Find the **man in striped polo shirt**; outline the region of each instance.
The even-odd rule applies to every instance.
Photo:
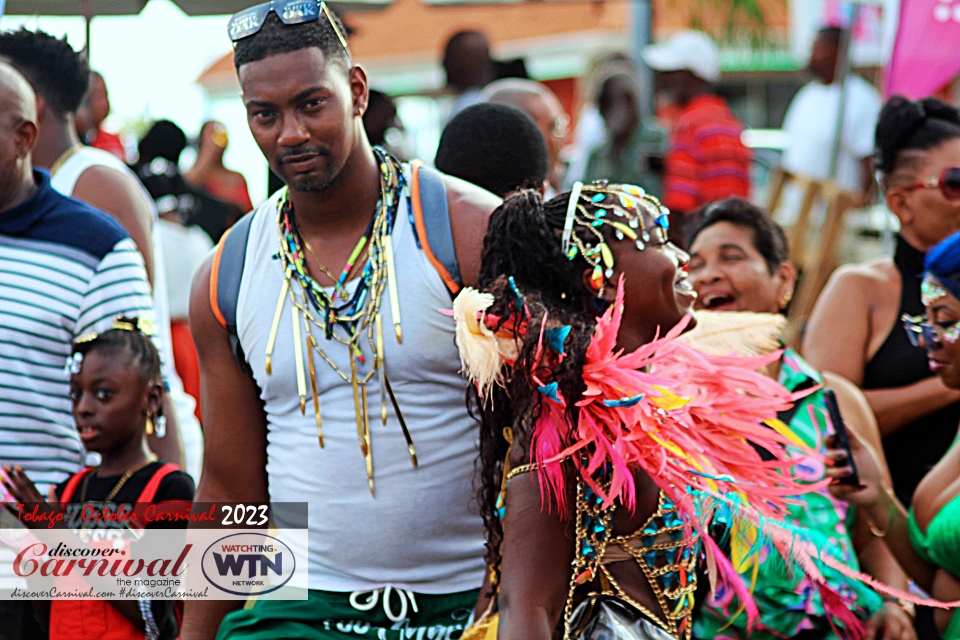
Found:
[[[682,31],[663,42],[645,47],[642,56],[647,65],[656,72],[656,88],[670,103],[679,109],[673,128],[666,157],[662,200],[676,215],[679,224],[671,225],[671,240],[685,248],[686,232],[697,222],[693,218],[698,209],[711,202],[730,197],[749,198],[751,152],[741,141],[743,125],[732,112],[724,99],[715,93],[714,86],[720,79],[721,71],[718,47],[708,35],[698,31]]]
[[[28,82],[10,66],[0,62],[0,464],[20,465],[43,493],[81,468],[85,453],[73,422],[66,364],[74,339],[88,332],[107,330],[117,315],[154,317],[151,295],[140,253],[121,226],[110,217],[51,189],[49,175],[32,169],[31,151],[37,137],[36,99]],[[4,638],[42,638],[47,637],[35,624],[29,602],[0,602]],[[12,574],[12,551],[0,547],[0,589]]]

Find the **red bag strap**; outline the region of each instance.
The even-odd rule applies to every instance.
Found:
[[[60,503],[63,504],[69,503],[75,492],[80,482],[86,475],[94,470],[94,467],[85,467],[71,477],[68,481],[60,498]]]
[[[136,502],[141,503],[152,503],[162,480],[171,473],[180,470],[178,465],[171,463],[166,463],[157,469],[138,497]]]

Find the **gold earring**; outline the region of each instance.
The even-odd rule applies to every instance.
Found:
[[[145,431],[147,435],[154,435],[155,427],[152,413],[147,413],[146,420],[146,424]]]
[[[788,291],[784,296],[779,306],[782,308],[784,308],[789,304],[792,299],[793,293],[792,291]]]

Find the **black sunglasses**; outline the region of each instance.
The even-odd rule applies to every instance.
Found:
[[[345,51],[348,51],[347,42],[325,2],[321,0],[271,0],[265,3],[248,8],[233,15],[227,25],[228,34],[233,43],[257,33],[262,27],[269,13],[274,12],[285,25],[293,25],[315,21],[320,18],[321,13],[326,17],[337,36]]]

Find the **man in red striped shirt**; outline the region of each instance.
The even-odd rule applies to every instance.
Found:
[[[679,222],[672,234],[674,242],[681,244],[685,240],[683,230],[693,222],[690,214],[709,202],[734,196],[745,198],[749,197],[751,151],[740,141],[744,126],[733,114],[724,99],[714,93],[713,86],[720,78],[719,52],[710,37],[698,31],[682,31],[663,42],[644,48],[643,60],[656,72],[657,90],[679,109],[674,125],[665,162],[663,201],[676,215],[674,219]]]

